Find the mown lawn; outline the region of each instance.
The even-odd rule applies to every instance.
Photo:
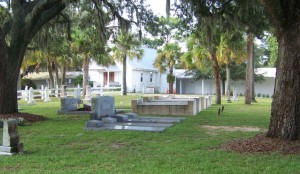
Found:
[[[61,104],[55,99],[47,103],[39,102],[30,106],[20,101],[20,107],[22,111],[42,115],[50,118],[45,121],[26,126],[19,126],[20,141],[24,143],[25,154],[13,156],[0,156],[0,173],[106,173],[161,173],[165,174],[226,173],[258,173],[287,174],[300,173],[300,156],[293,155],[287,156],[275,153],[269,155],[263,154],[240,154],[219,149],[221,144],[237,139],[245,139],[255,135],[260,132],[250,132],[215,130],[211,130],[201,127],[202,125],[223,126],[252,126],[267,129],[269,122],[271,99],[263,99],[257,98],[258,102],[251,105],[244,105],[242,101],[227,104],[225,97],[223,101],[225,107],[224,112],[218,117],[217,111],[220,105],[215,105],[193,117],[189,116],[182,122],[161,133],[153,132],[123,131],[84,131],[85,122],[90,119],[88,115],[57,115],[56,112]],[[132,95],[125,97],[115,97],[116,108],[130,108],[130,100],[141,97]]]

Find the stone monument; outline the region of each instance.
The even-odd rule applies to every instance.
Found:
[[[115,97],[107,96],[98,96],[100,97],[92,98],[92,102],[91,107],[92,105],[92,110],[91,119],[99,120],[103,117],[107,116],[111,116],[115,115],[114,98]]]

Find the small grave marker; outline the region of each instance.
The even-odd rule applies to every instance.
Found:
[[[4,120],[3,129],[3,144],[4,145],[0,146],[0,155],[12,155],[18,153],[23,153],[23,144],[21,143],[19,143],[19,136],[17,126],[17,120],[13,119],[8,119],[10,120]]]

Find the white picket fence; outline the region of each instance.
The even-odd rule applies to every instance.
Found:
[[[57,85],[55,89],[48,89],[48,87],[43,87],[42,85],[41,89],[36,89],[28,88],[26,85],[25,90],[18,90],[18,99],[22,99],[28,103],[34,103],[34,100],[38,98],[41,99],[46,102],[51,101],[50,97],[54,97],[58,98],[63,97],[72,97],[81,99],[83,88],[79,88],[79,84],[77,88],[67,88],[63,86],[59,89]],[[84,100],[90,100],[93,96],[110,95],[120,95],[121,93],[121,87],[100,87],[92,88],[88,85],[87,84],[86,91],[86,95],[84,96]]]

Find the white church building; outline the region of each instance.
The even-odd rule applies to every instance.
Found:
[[[168,89],[167,77],[167,73],[161,73],[152,65],[155,59],[157,54],[157,50],[149,48],[144,48],[144,55],[141,60],[133,59],[127,61],[127,70],[126,74],[127,92],[148,93],[167,93]],[[214,79],[197,80],[192,77],[185,74],[185,70],[181,69],[174,69],[174,73],[176,80],[173,87],[177,94],[214,94],[215,90]],[[108,86],[112,87],[121,86],[122,82],[122,62],[115,62],[115,65],[109,66],[105,66],[99,65],[95,62],[93,60],[90,64],[89,71],[90,81],[93,81],[94,86]],[[276,72],[276,68],[259,68],[255,70],[255,73],[260,74],[264,76],[265,81],[261,83],[255,83],[255,93],[257,94],[273,96]],[[231,81],[230,83],[231,89],[240,94],[244,94],[245,88],[245,81]]]
[[[133,59],[127,59],[126,76],[127,92],[148,93],[166,93],[168,88],[167,77],[166,73],[161,73],[152,65],[156,57],[157,50],[149,48],[144,48],[144,54],[141,60]],[[94,86],[98,86],[110,87],[121,86],[122,82],[122,63],[116,61],[115,65],[107,66],[98,65],[98,64],[92,60],[89,66],[89,71],[90,81],[93,81]]]

